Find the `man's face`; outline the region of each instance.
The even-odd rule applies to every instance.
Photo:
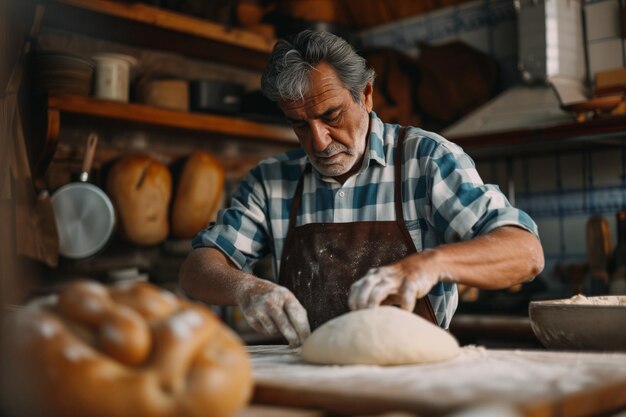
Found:
[[[369,113],[372,108],[372,87],[370,83],[361,94],[361,103],[356,103],[347,88],[342,84],[333,68],[323,61],[317,65],[311,73],[311,81],[309,91],[302,100],[279,102],[279,106],[291,122],[296,135],[314,167],[324,176],[333,177],[342,183],[351,175],[358,170],[364,153],[369,125]]]

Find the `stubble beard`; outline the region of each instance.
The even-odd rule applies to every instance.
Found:
[[[369,115],[357,134],[360,141],[355,141],[354,146],[349,148],[342,144],[337,142],[331,143],[324,151],[315,153],[311,159],[313,165],[319,173],[326,177],[334,177],[343,175],[352,170],[364,154],[368,142],[367,137],[369,129]],[[322,158],[327,158],[338,154],[340,154],[337,160],[330,164],[324,164]]]
[[[356,162],[355,151],[344,146],[344,145],[337,143],[333,143],[322,152],[316,152],[313,164],[318,171],[324,176],[331,177],[342,175],[348,172]],[[328,164],[324,163],[325,158],[335,158],[336,160]]]

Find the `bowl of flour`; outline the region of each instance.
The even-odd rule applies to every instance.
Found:
[[[587,297],[583,295],[577,295],[568,299],[537,301],[531,302],[529,306],[529,314],[533,331],[544,347],[555,350],[608,351],[626,351],[626,296],[601,296]]]

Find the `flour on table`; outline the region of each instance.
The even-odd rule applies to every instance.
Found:
[[[585,305],[599,305],[618,306],[626,305],[626,296],[601,296],[587,297],[581,294],[578,294],[568,299],[560,300],[553,301],[564,304]]]
[[[314,331],[302,347],[302,357],[308,362],[322,364],[351,365],[355,364],[370,365],[398,365],[442,361],[457,356],[460,350],[458,343],[454,337],[439,327],[410,312],[391,306],[383,306],[374,308],[352,311],[329,321]]]
[[[514,407],[561,402],[566,396],[610,386],[623,385],[626,380],[626,353],[557,352],[538,350],[489,350],[479,346],[463,346],[457,356],[446,361],[397,366],[358,365],[348,366],[311,364],[304,362],[297,349],[292,349],[286,346],[249,346],[255,381],[258,387],[280,387],[291,391],[298,390],[313,397],[324,393],[353,398],[356,404],[362,399],[365,405],[374,398],[419,404],[429,410],[439,410],[438,415],[450,415],[453,411],[484,404],[502,403]],[[501,412],[498,417],[509,416]],[[487,413],[477,415],[487,417]]]

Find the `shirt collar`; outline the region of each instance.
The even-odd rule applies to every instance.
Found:
[[[366,164],[369,165],[369,161],[374,161],[382,166],[386,166],[387,164],[384,157],[384,144],[383,140],[384,136],[384,125],[373,110],[370,113],[369,146],[365,156]]]

